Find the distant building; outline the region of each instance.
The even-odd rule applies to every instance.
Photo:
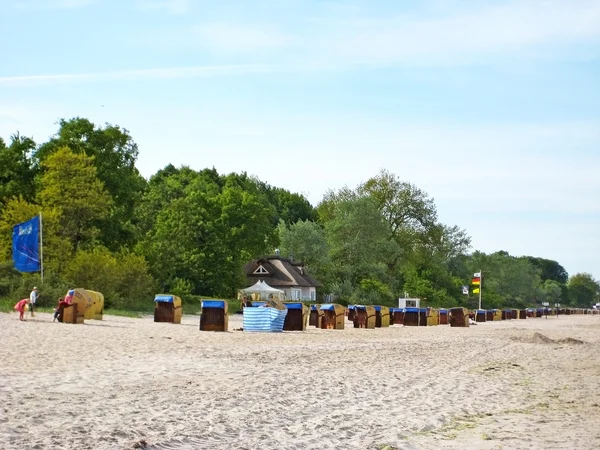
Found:
[[[287,300],[316,301],[316,288],[323,285],[309,275],[305,269],[304,264],[300,262],[294,262],[290,259],[277,255],[252,260],[244,266],[248,286],[255,284],[258,280],[262,280],[272,287],[283,290]]]

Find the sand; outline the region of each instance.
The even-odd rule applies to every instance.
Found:
[[[267,334],[199,332],[197,316],[184,316],[181,325],[154,323],[151,317],[139,319],[108,316],[102,321],[86,321],[85,325],[53,324],[49,314],[37,313],[35,318],[20,323],[17,314],[0,314],[0,449],[259,449],[600,449],[600,316],[581,315],[482,323],[469,328],[393,326],[387,329],[345,329]],[[241,327],[241,315],[230,318],[230,330]]]

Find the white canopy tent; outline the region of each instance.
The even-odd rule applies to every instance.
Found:
[[[276,298],[282,301],[284,296],[284,291],[279,289],[274,288],[270,286],[265,282],[261,280],[251,286],[241,290],[242,293],[247,294],[252,294],[255,300],[267,300],[270,298]]]

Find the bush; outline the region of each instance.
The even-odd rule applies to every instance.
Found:
[[[98,247],[90,251],[79,250],[70,261],[65,271],[65,276],[76,286],[100,292],[105,296],[105,308],[120,308],[146,311],[152,308],[152,300],[157,288],[154,279],[149,275],[147,263],[143,257],[124,251],[115,255],[105,248]]]

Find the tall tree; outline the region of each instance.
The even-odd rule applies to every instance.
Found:
[[[239,180],[234,176],[215,179],[213,171],[204,171],[195,175],[186,170],[167,176],[168,187],[156,180],[156,185],[166,189],[154,191],[155,185],[152,179],[149,193],[163,192],[172,195],[172,199],[157,210],[154,224],[138,247],[138,251],[146,256],[151,265],[153,273],[166,289],[184,286],[191,293],[207,295],[232,295],[234,290],[243,283],[243,265],[252,257],[273,248],[276,242],[275,230],[271,223],[273,208],[255,186],[254,190],[246,190],[239,186]],[[152,200],[156,206],[160,203],[153,196]]]
[[[329,251],[324,229],[317,223],[309,220],[299,221],[289,226],[282,219],[277,227],[281,254],[303,262],[312,275],[320,281],[324,282],[327,276],[327,268],[329,264]]]
[[[104,188],[103,182],[97,177],[93,158],[80,153],[76,154],[66,147],[62,147],[42,161],[41,189],[38,195],[38,202],[46,208],[56,210],[60,216],[60,229],[57,236],[70,243],[74,252],[81,244],[88,243],[99,235],[98,222],[107,217],[110,212],[111,198]]]
[[[474,272],[483,270],[483,307],[524,307],[539,302],[540,284],[539,270],[525,259],[514,257],[504,251],[499,251],[488,255],[482,252],[475,251],[469,259],[468,265],[470,270],[468,277]]]
[[[542,298],[545,302],[547,302],[552,306],[561,301],[562,295],[561,283],[551,279],[546,279],[541,286]]]
[[[14,196],[21,196],[28,201],[32,201],[35,194],[35,189],[34,180],[36,172],[31,159],[32,153],[35,148],[35,142],[30,138],[22,136],[18,133],[12,135],[10,144],[7,146],[4,141],[0,137],[0,208],[3,201]]]
[[[392,296],[392,290],[393,279],[389,274],[387,262],[398,250],[397,244],[389,238],[390,233],[389,226],[380,213],[375,201],[369,197],[357,197],[353,199],[338,201],[335,205],[331,220],[327,221],[324,225],[332,263],[331,273],[332,281],[341,286],[345,282],[357,288],[361,287],[364,291],[369,286],[387,285],[386,295]],[[383,289],[378,289],[379,296],[384,295]]]
[[[589,308],[594,304],[600,300],[600,283],[594,279],[592,275],[588,273],[578,273],[571,277],[568,282],[568,295],[572,305],[585,308]]]
[[[270,204],[274,206],[276,213],[274,225],[281,220],[288,224],[292,224],[300,221],[307,220],[312,221],[316,220],[316,213],[315,209],[303,195],[290,192],[282,188],[274,187],[262,182],[255,180],[258,185],[260,190],[265,194]]]
[[[540,270],[540,276],[542,281],[551,280],[555,281],[560,284],[566,284],[568,281],[568,273],[565,268],[556,261],[538,257],[526,256],[528,257],[523,257]]]
[[[114,250],[123,245],[132,245],[135,234],[135,227],[131,221],[135,205],[139,202],[146,183],[139,173],[135,165],[138,155],[138,147],[127,130],[114,125],[107,124],[104,128],[98,127],[89,120],[77,117],[69,120],[60,120],[58,133],[39,147],[35,154],[36,161],[40,166],[50,156],[63,147],[67,146],[75,153],[82,153],[93,158],[94,164],[97,170],[97,175],[112,198],[113,204],[110,215],[104,218],[100,227],[101,231],[99,238],[109,248]]]

